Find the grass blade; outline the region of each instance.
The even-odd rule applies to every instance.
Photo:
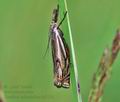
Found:
[[[80,90],[78,78],[78,72],[76,60],[75,55],[74,47],[72,35],[71,29],[70,25],[69,14],[67,6],[67,4],[66,0],[58,0],[60,9],[60,17],[61,19],[66,11],[67,11],[67,15],[66,20],[65,20],[63,25],[62,26],[62,31],[63,29],[65,36],[64,34],[65,39],[69,40],[69,43],[71,51],[71,64],[72,62],[71,68],[71,72],[70,70],[71,74],[71,82],[72,86],[73,96],[74,102],[82,102],[81,95],[80,94]]]

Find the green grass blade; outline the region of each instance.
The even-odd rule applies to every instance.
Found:
[[[67,10],[67,16],[64,22],[64,24],[62,24],[62,30],[64,31],[64,35],[65,39],[69,41],[70,48],[71,54],[71,64],[72,62],[71,67],[71,72],[70,70],[71,74],[71,83],[72,87],[73,97],[74,102],[82,102],[82,99],[80,94],[78,90],[79,90],[78,87],[78,82],[79,84],[78,77],[78,72],[76,60],[75,55],[75,53],[73,41],[71,29],[70,25],[69,14],[67,6],[67,4],[66,0],[58,0],[60,9],[60,18],[62,19],[64,15],[64,14]]]

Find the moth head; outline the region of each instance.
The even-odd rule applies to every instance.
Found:
[[[58,21],[59,9],[59,5],[57,5],[57,8],[53,10],[52,19],[52,21],[56,23]]]

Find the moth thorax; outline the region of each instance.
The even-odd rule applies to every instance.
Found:
[[[52,26],[54,27],[52,28],[57,27],[57,22],[56,24],[53,20],[51,23],[51,27]]]

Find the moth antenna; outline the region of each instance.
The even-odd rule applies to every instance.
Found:
[[[47,47],[44,55],[43,58],[45,58],[49,48],[50,40],[50,35],[49,35]]]
[[[57,4],[57,11],[59,11],[59,4]]]
[[[67,10],[64,14],[64,16],[60,23],[59,24],[57,28],[59,28],[62,23],[66,17],[67,13]]]

